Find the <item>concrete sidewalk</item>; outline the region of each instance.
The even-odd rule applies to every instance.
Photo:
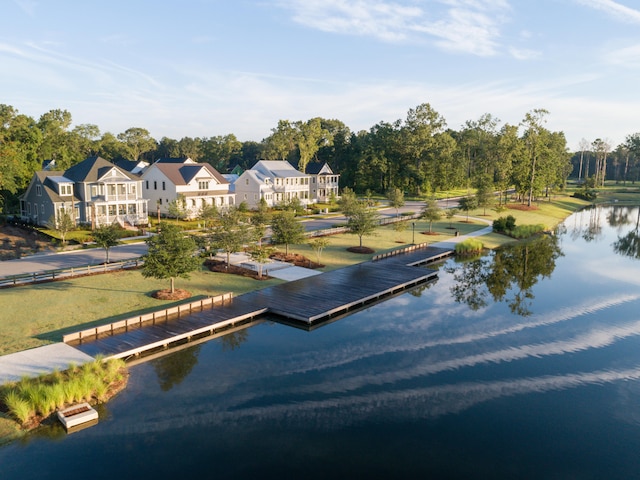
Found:
[[[47,374],[57,370],[67,370],[71,364],[80,365],[94,360],[92,357],[64,343],[57,343],[39,347],[8,355],[0,356],[0,384],[19,380],[23,377],[36,377],[43,373]]]

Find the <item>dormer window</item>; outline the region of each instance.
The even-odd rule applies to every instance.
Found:
[[[60,196],[68,196],[72,195],[73,191],[72,185],[70,184],[61,184],[59,185],[60,189],[60,193],[59,191]]]

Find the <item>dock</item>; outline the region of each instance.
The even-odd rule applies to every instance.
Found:
[[[251,292],[233,298],[211,308],[166,318],[115,332],[76,339],[66,343],[93,357],[101,355],[107,358],[123,358],[127,360],[154,353],[201,338],[227,332],[229,329],[253,322],[267,314],[282,319],[285,324],[298,324],[307,329],[314,327],[395,295],[410,288],[436,280],[438,271],[423,266],[452,256],[454,250],[429,246],[423,244],[376,256],[373,260]]]

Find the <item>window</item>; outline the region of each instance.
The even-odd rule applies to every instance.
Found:
[[[150,181],[146,180],[145,188],[148,190],[149,188],[149,182]]]
[[[152,182],[154,183],[154,190],[157,190],[157,181]]]
[[[41,185],[36,185],[36,194],[37,196],[41,196],[42,194],[42,189]]]
[[[164,180],[162,183],[162,189],[163,191],[166,190],[166,185]]]
[[[249,179],[247,179],[249,178],[245,179],[245,184],[248,185],[249,185]]]
[[[61,184],[60,187],[60,194],[61,196],[65,196],[72,195],[72,186],[69,184]]]
[[[199,190],[208,190],[209,186],[209,181],[200,181],[198,182]]]
[[[45,212],[45,208],[44,204],[41,204],[41,215],[44,216]]]

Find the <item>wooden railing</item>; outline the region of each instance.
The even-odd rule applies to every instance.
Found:
[[[137,258],[97,265],[89,265],[77,267],[72,267],[63,269],[49,270],[16,275],[0,276],[0,287],[7,287],[39,282],[59,280],[65,278],[70,278],[92,274],[101,273],[105,273],[120,270],[138,268],[143,264],[142,258]]]
[[[210,297],[186,304],[183,304],[133,317],[88,329],[68,334],[63,336],[63,343],[82,341],[82,339],[91,338],[101,335],[111,335],[120,331],[129,329],[139,327],[146,323],[154,323],[158,320],[165,320],[186,313],[190,313],[194,311],[201,311],[207,308],[213,308],[213,305],[222,304],[233,299],[233,293],[226,293],[221,295]]]
[[[397,255],[428,247],[428,243],[422,243],[420,244],[416,244],[412,245],[399,249],[376,255],[372,257],[372,261],[380,260],[391,257]]]

